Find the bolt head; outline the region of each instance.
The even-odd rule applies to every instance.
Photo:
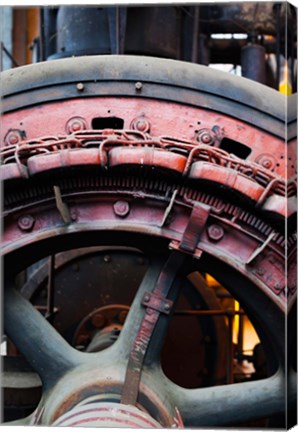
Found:
[[[211,135],[210,135],[206,133],[201,136],[201,140],[204,144],[208,144],[213,141],[212,140],[212,139]]]
[[[78,91],[83,91],[84,89],[84,84],[80,82],[80,83],[77,84],[76,87]]]
[[[170,310],[170,304],[169,303],[165,303],[164,308],[167,312],[168,311]]]
[[[19,130],[12,130],[6,135],[5,140],[5,145],[9,146],[11,145],[15,145],[19,143],[22,139],[22,132]]]
[[[9,143],[13,145],[14,144],[18,143],[19,141],[19,137],[15,134],[13,134],[9,136],[8,139]]]
[[[83,130],[87,129],[87,124],[86,120],[82,117],[73,117],[68,120],[65,126],[65,129],[67,133],[72,133]]]
[[[109,255],[105,255],[103,259],[105,263],[107,263],[111,261],[111,257]]]
[[[147,303],[148,301],[149,303],[150,298],[151,297],[147,294],[146,294],[143,299],[143,301]]]
[[[224,229],[220,226],[216,224],[212,224],[214,225],[210,225],[207,230],[208,235],[211,240],[218,241],[222,239],[224,235]]]
[[[102,328],[104,326],[105,322],[105,318],[102,314],[96,313],[92,318],[92,324],[97,328]]]
[[[145,133],[150,131],[150,129],[151,125],[149,121],[142,116],[133,120],[131,124],[131,128],[134,130],[136,130]]]
[[[117,201],[113,206],[114,211],[116,215],[120,217],[124,217],[128,215],[130,211],[130,207],[128,202],[124,201]]]
[[[23,231],[31,231],[33,228],[35,222],[35,218],[33,216],[29,215],[21,215],[18,220],[18,224],[19,228]]]
[[[137,91],[141,91],[141,90],[143,86],[141,82],[136,82],[135,84],[135,88]]]

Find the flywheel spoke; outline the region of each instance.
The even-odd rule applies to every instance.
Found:
[[[160,330],[160,343],[154,347],[153,352],[159,352],[161,348],[168,324],[169,319],[169,315],[173,307],[173,302],[170,298],[171,289],[175,281],[176,276],[184,261],[184,256],[179,253],[172,253],[163,266],[157,265],[153,262],[146,274],[131,308],[126,325],[122,334],[122,346],[126,342],[126,349],[123,353],[128,360],[122,395],[121,399],[121,403],[129,405],[135,405],[138,398],[138,392],[141,379],[142,370],[145,363],[146,355],[152,340],[159,336],[156,334],[156,330]],[[164,314],[168,317],[159,329],[156,327],[159,322],[160,316]]]
[[[24,354],[28,361],[41,378],[46,387],[51,385],[59,379],[63,373],[80,363],[81,354],[69,345],[64,339],[42,316],[32,305],[29,301],[23,298],[15,289],[9,287],[5,290],[4,297],[4,328],[8,336],[22,353]]]
[[[136,338],[139,334],[141,325],[144,324],[144,319],[148,313],[148,309],[151,309],[152,321],[156,318],[156,328],[153,324],[154,333],[153,337],[150,337],[150,358],[155,359],[159,356],[159,352],[162,346],[170,320],[169,321],[170,311],[165,314],[159,312],[151,308],[154,300],[152,294],[162,297],[164,293],[163,301],[172,305],[176,299],[177,294],[180,287],[180,280],[175,280],[177,272],[179,271],[184,260],[183,255],[178,256],[167,259],[153,258],[149,267],[140,285],[137,293],[135,297],[118,340],[118,349],[121,350],[122,358],[127,360],[132,350]],[[147,292],[150,297],[147,305],[146,302]],[[152,340],[155,340],[154,347],[151,348]]]
[[[196,389],[186,389],[179,387],[172,383],[169,383],[168,389],[175,399],[175,403],[179,409],[185,426],[189,427],[222,426],[240,423],[281,413],[285,411],[286,398],[285,391],[285,381],[283,372],[280,370],[274,375],[265,379],[242,383]]]

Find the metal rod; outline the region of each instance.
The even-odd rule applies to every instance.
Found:
[[[232,384],[234,380],[233,373],[233,330],[234,314],[229,312],[228,317],[228,329],[227,327],[228,334],[227,355],[227,384]]]
[[[119,8],[117,5],[115,8],[115,36],[116,50],[116,54],[120,54],[120,21],[119,12]]]
[[[281,43],[281,39],[280,18],[280,13],[281,5],[279,4],[275,4],[274,6],[276,14],[275,13],[276,19],[276,89],[279,90],[280,78],[280,67]]]
[[[19,65],[12,55],[11,54],[7,49],[4,44],[5,43],[1,42],[1,49],[9,58],[12,62],[15,67],[18,67]]]
[[[245,315],[245,312],[242,310],[237,311],[231,310],[177,310],[173,313],[176,315],[197,315],[212,316],[217,315],[232,316],[232,317],[236,315]]]
[[[244,316],[241,314],[239,317],[239,325],[237,343],[237,349],[239,358],[242,359],[243,349],[243,342],[244,324]],[[242,361],[241,359],[240,361]]]
[[[193,63],[197,63],[198,61],[198,52],[199,32],[199,7],[197,4],[194,8],[194,19],[193,34],[192,53],[192,61]]]

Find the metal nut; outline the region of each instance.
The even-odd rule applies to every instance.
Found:
[[[5,143],[5,145],[9,146],[10,145],[15,145],[19,143],[23,138],[25,134],[24,131],[21,131],[17,129],[13,129],[15,130],[10,130],[7,134],[4,139]]]
[[[104,262],[107,263],[111,261],[111,257],[109,255],[105,255],[103,258]]]
[[[83,91],[84,89],[84,84],[80,82],[80,83],[77,84],[76,87],[78,91]]]
[[[23,215],[19,217],[18,222],[18,227],[23,231],[30,231],[32,230],[35,223],[35,219],[33,216],[29,215]]]
[[[87,129],[87,124],[86,120],[82,117],[71,117],[67,122],[65,126],[65,129],[68,134]]]
[[[211,135],[207,133],[204,133],[203,135],[202,133],[201,140],[204,144],[208,144],[212,142],[212,140],[213,140]]]
[[[141,91],[143,86],[141,82],[136,82],[135,84],[135,88],[137,91]]]
[[[275,167],[277,162],[275,158],[272,154],[266,153],[262,153],[264,154],[260,154],[255,160],[255,162],[261,165],[265,168],[270,170],[274,170]]]
[[[145,133],[150,131],[151,125],[149,121],[143,117],[138,117],[132,121],[131,126],[132,129],[135,130]]]
[[[105,317],[101,314],[96,313],[92,318],[92,324],[97,328],[102,328],[104,326],[105,322]]]
[[[150,298],[151,297],[147,294],[146,294],[143,299],[143,301],[147,303],[148,301],[149,303]]]
[[[196,138],[196,140],[206,145],[210,145],[214,143],[215,139],[216,138],[214,133],[211,130],[204,128],[198,131]]]
[[[170,304],[169,303],[165,303],[164,307],[165,311],[169,311],[170,309]]]
[[[128,215],[130,211],[130,207],[128,202],[124,201],[116,201],[118,202],[114,203],[113,208],[116,215],[120,217],[124,217]]]
[[[207,230],[208,235],[211,240],[218,241],[222,239],[224,235],[224,230],[221,226],[214,224],[212,225],[210,225]]]

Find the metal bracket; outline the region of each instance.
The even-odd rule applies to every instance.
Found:
[[[66,203],[64,203],[62,199],[60,187],[55,185],[54,184],[54,189],[56,204],[57,209],[58,209],[60,214],[62,218],[65,223],[71,223],[72,220],[71,217],[69,209]]]
[[[177,273],[185,261],[185,256],[178,252],[173,252],[168,259],[163,268],[156,283],[153,292],[145,292],[141,304],[147,306],[145,315],[141,323],[130,353],[121,399],[121,403],[134,406],[137,402],[142,369],[144,361],[146,355],[150,340],[161,313],[169,314],[173,303],[166,298],[172,286]]]
[[[143,297],[142,301],[142,305],[146,307],[150,308],[161,313],[167,314],[168,315],[171,311],[173,304],[174,303],[170,300],[157,294],[146,291]]]
[[[245,264],[247,265],[251,264],[264,249],[265,249],[276,234],[275,232],[272,232],[268,237],[264,243],[254,251],[250,257],[248,259]]]
[[[196,252],[197,246],[204,228],[206,224],[210,212],[210,208],[202,204],[194,204],[189,220],[182,236],[181,242],[177,245],[177,241],[172,241],[169,246],[170,249],[178,250],[194,255],[199,259],[203,251]]]

